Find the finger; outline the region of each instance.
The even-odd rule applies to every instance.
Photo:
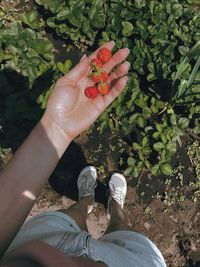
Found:
[[[130,63],[127,61],[118,66],[116,70],[110,74],[109,79],[109,80],[111,83],[120,78],[124,76],[128,73],[130,67]]]
[[[113,47],[114,49],[115,43],[114,41],[109,41],[111,42],[108,42],[104,44],[100,47],[88,57],[89,61],[93,60],[92,59],[97,57],[98,51],[102,48],[106,48],[111,51],[112,51]]]
[[[123,49],[118,50],[106,64],[104,64],[104,69],[108,72],[106,73],[110,73],[111,70],[116,66],[124,61],[130,52],[131,51],[127,48],[123,48]]]
[[[90,69],[88,57],[84,57],[82,61],[75,66],[71,71],[64,76],[63,77],[63,81],[65,78],[69,80],[69,79],[74,81],[77,82],[82,78],[87,75],[88,75],[89,67]]]
[[[88,56],[85,54],[81,57],[80,62],[86,57]]]
[[[128,77],[126,76],[121,78],[120,78],[111,89],[109,93],[103,97],[104,102],[105,106],[105,107],[109,106],[118,95],[122,92],[126,85],[128,80]]]

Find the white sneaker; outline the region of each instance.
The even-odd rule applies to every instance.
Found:
[[[89,196],[92,196],[93,198],[93,204],[88,206],[88,214],[92,212],[93,208],[95,192],[95,189],[97,185],[96,179],[97,181],[97,172],[95,167],[93,166],[86,166],[80,173],[77,182],[79,196],[79,200],[82,198]]]
[[[125,177],[121,174],[117,173],[114,173],[111,177],[110,181],[109,182],[109,194],[107,212],[107,216],[109,220],[110,218],[110,204],[112,200],[115,200],[121,207],[123,210],[125,198],[127,191],[127,185]]]

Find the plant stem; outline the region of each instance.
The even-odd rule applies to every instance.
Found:
[[[168,107],[166,106],[156,115],[159,115],[163,113],[167,110]]]
[[[200,138],[197,134],[193,133],[191,129],[190,129],[188,130],[187,131],[188,135],[189,135],[193,138],[199,141],[200,141]]]

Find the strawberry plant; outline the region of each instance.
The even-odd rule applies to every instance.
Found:
[[[57,1],[52,0],[48,1],[44,0],[35,0],[36,3],[43,6],[46,12],[47,17],[46,24],[51,28],[55,30],[56,34],[64,39],[68,39],[72,40],[73,44],[77,46],[78,48],[83,49],[94,44],[95,37],[105,26],[106,18],[105,9],[105,5],[106,1],[92,0],[94,1],[84,0],[68,0],[70,1],[56,0]]]
[[[23,140],[27,134],[40,117],[46,104],[54,83],[60,75],[67,73],[72,64],[68,59],[65,63],[59,62],[55,65],[54,55],[54,45],[45,35],[44,31],[38,31],[38,27],[43,27],[42,19],[38,19],[38,13],[35,11],[22,15],[22,21],[8,22],[4,15],[5,11],[0,13],[0,103],[0,139],[1,141],[0,146],[7,147],[11,146],[15,149]],[[13,136],[13,132],[18,132],[18,136]]]

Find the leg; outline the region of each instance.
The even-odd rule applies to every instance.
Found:
[[[87,215],[92,212],[94,199],[95,191],[94,192],[96,185],[97,173],[95,167],[91,166],[88,166],[83,169],[79,175],[77,182],[79,197],[79,201],[68,209],[64,210],[59,210],[62,212],[66,214],[76,221],[81,230],[89,231],[88,230],[86,222]]]
[[[105,234],[116,231],[124,230],[128,230],[132,231],[131,224],[128,218],[125,214],[123,210],[119,204],[114,200],[112,200],[110,204],[110,215],[111,215],[108,227],[105,233]]]
[[[125,177],[123,175],[116,173],[114,173],[111,177],[110,181],[109,182],[109,187],[110,195],[108,201],[108,216],[110,220],[108,227],[105,233],[105,234],[116,231],[125,230],[132,230],[130,222],[123,210],[124,203],[127,190],[127,186]]]
[[[90,196],[83,198],[78,201],[78,202],[73,205],[68,209],[59,210],[59,211],[64,213],[71,217],[73,219],[74,219],[77,224],[80,228],[81,230],[88,231],[87,225],[86,223],[86,219],[88,215],[88,206],[92,205],[93,200],[94,199]]]

